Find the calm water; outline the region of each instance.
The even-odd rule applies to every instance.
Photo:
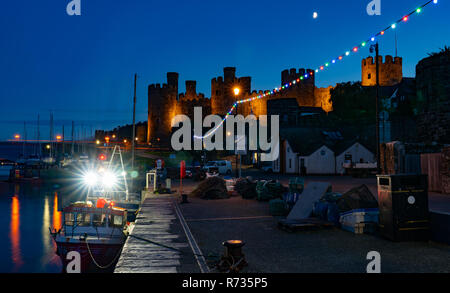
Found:
[[[49,227],[60,229],[62,218],[61,213],[59,209],[62,202],[58,191],[49,186],[26,183],[27,184],[20,184],[0,183],[0,222],[4,224],[0,232],[0,272],[52,272],[56,273],[61,272],[61,263],[58,256],[55,254],[56,246],[49,233]]]

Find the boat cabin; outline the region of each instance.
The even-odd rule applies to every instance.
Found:
[[[99,236],[106,234],[113,235],[115,229],[117,232],[125,230],[127,223],[127,211],[124,209],[111,206],[99,208],[100,207],[93,206],[91,202],[78,202],[80,203],[75,203],[63,209],[63,216],[64,218],[63,229],[66,235],[70,234],[75,235],[86,234],[86,233],[91,235],[94,229],[96,235]]]

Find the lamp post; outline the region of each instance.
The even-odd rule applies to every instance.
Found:
[[[237,137],[235,134],[235,148],[236,158],[235,156],[236,164],[236,178],[240,178],[241,170],[241,166],[240,162],[241,158],[240,154],[238,154],[237,146],[236,139],[237,141]],[[235,97],[235,102],[237,102],[237,99],[240,93],[240,88],[236,87],[233,90]],[[236,103],[235,112],[237,116],[238,114],[238,107]],[[238,158],[239,160],[239,169],[238,166]]]
[[[375,50],[376,58],[376,102],[375,100],[376,106],[376,145],[377,167],[377,173],[379,174],[381,173],[381,169],[380,162],[381,164],[380,145],[380,133],[379,124],[380,120],[379,115],[379,86],[380,88],[379,79],[379,46],[378,41],[376,44],[372,45],[371,44],[370,51],[372,54]]]

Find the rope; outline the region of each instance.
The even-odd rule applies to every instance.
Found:
[[[187,253],[179,249],[172,247],[147,239],[143,238],[133,235],[129,235],[129,237],[132,237],[139,240],[153,244],[159,246],[175,251],[176,251],[182,254],[187,254],[197,256],[202,256],[208,258],[216,258],[221,256],[214,255],[206,256],[198,254],[192,253]]]
[[[99,264],[97,262],[94,258],[90,249],[89,244],[86,238],[84,238],[90,256],[92,260],[97,267],[101,269],[106,269],[112,266],[116,261],[121,254],[121,248],[111,263],[106,266],[102,266]]]

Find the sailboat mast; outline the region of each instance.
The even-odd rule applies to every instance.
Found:
[[[38,152],[39,157],[40,159],[42,155],[41,152],[42,152],[40,138],[40,116],[38,113],[37,128],[37,138],[39,151]]]
[[[62,154],[64,157],[65,151],[65,147],[64,143],[65,139],[65,133],[64,124],[62,127]]]
[[[132,170],[134,169],[135,151],[136,136],[135,133],[136,133],[135,128],[135,123],[136,97],[136,92],[137,78],[137,74],[135,74],[134,83],[134,90],[133,109],[133,118],[132,137],[132,159],[131,166]]]
[[[23,147],[23,158],[25,158],[26,152],[25,147],[26,149],[25,145],[27,138],[26,127],[26,123],[24,120],[24,132]]]
[[[72,131],[71,135],[72,137],[71,154],[73,158],[74,152],[74,121],[72,121]]]
[[[54,114],[50,113],[50,132],[49,137],[50,135],[49,139],[50,143],[50,157],[52,160],[53,156],[53,146],[54,148],[53,143],[53,115]]]

